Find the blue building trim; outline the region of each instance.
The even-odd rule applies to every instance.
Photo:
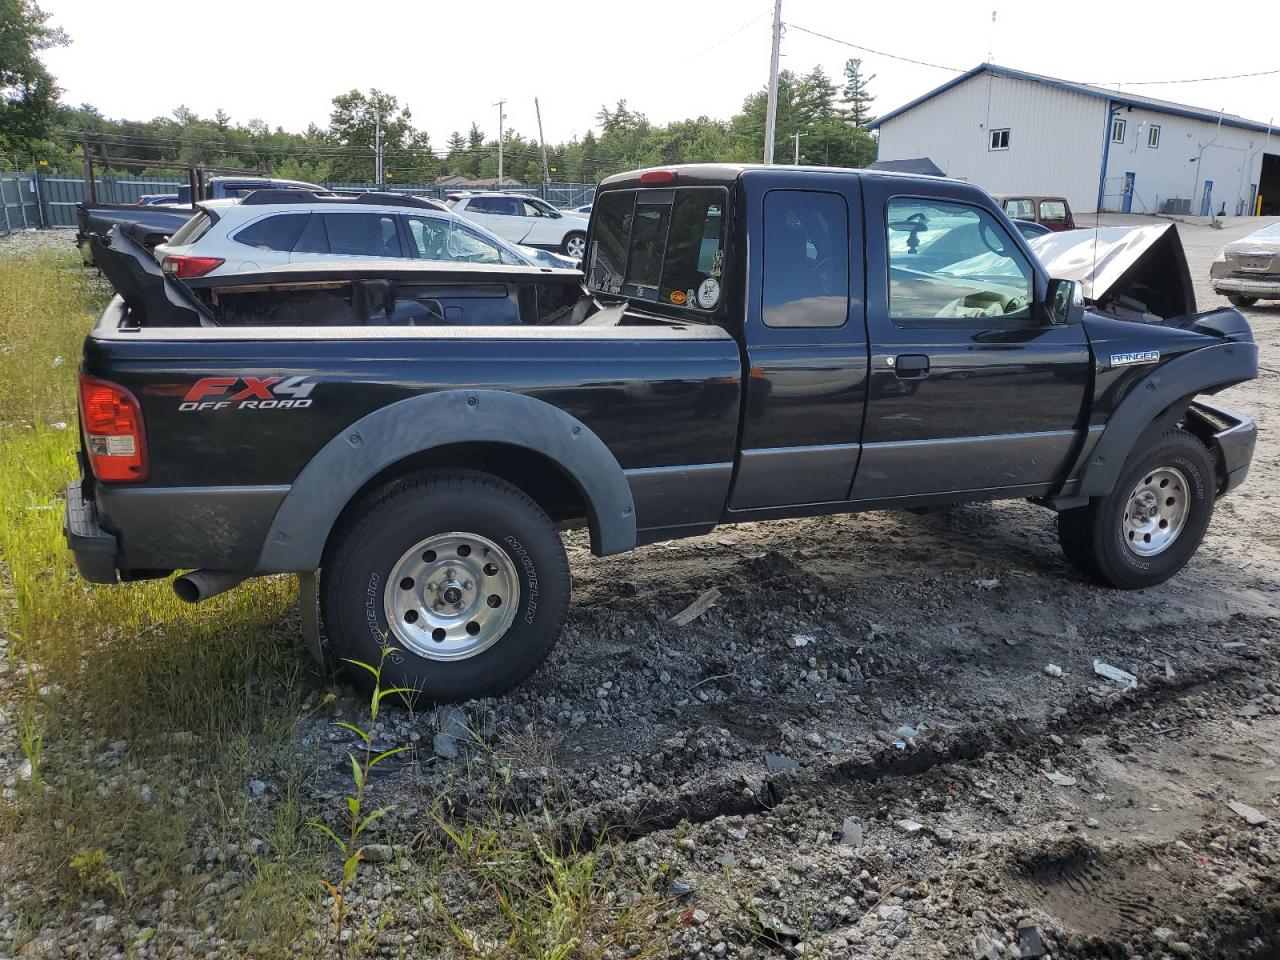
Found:
[[[1112,101],[1108,101],[1105,113],[1105,122],[1101,165],[1099,177],[1098,196],[1096,208],[1100,213],[1103,209],[1103,204],[1105,189],[1105,182],[1109,159],[1109,148],[1111,141],[1111,129],[1113,119],[1121,108]]]
[[[1265,124],[1196,108],[1139,98],[1127,97],[1123,94],[991,64],[981,64],[902,106],[868,123],[866,129],[874,129],[914,108],[983,73],[1014,79],[1043,84],[1049,87],[1108,101],[1109,109],[1116,105],[1216,123],[1221,119],[1223,125],[1264,133],[1270,128]]]

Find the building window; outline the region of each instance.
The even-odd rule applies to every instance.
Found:
[[[990,130],[989,150],[1005,150],[1009,149],[1010,129],[1008,128]]]
[[[1161,126],[1152,124],[1148,130],[1148,147],[1153,148],[1158,148],[1160,140]]]
[[[1113,119],[1111,130],[1111,141],[1115,143],[1123,143],[1125,139],[1126,123],[1125,119],[1117,117]]]

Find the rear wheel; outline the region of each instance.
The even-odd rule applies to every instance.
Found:
[[[1250,307],[1257,303],[1258,299],[1257,297],[1234,294],[1229,294],[1228,299],[1230,303],[1237,307],[1244,308]]]
[[[332,540],[322,567],[321,602],[329,642],[337,657],[377,665],[384,644],[396,649],[384,662],[383,686],[411,686],[432,702],[443,702],[503,694],[528,676],[551,651],[567,610],[571,582],[562,540],[547,515],[521,491],[491,475],[470,471],[438,471],[402,482],[365,504]],[[372,679],[364,670],[351,671],[353,678],[366,684]]]
[[[1059,539],[1066,556],[1083,573],[1106,584],[1123,589],[1135,589],[1159,584],[1178,573],[1198,548],[1212,515],[1214,499],[1214,469],[1207,450],[1196,437],[1179,428],[1158,436],[1133,452],[1111,493],[1082,507],[1058,514]]]
[[[586,247],[585,234],[578,232],[574,232],[567,235],[564,239],[562,245],[562,252],[566,255],[576,260],[580,260],[584,257]]]

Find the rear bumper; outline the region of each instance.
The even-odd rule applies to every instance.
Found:
[[[1238,486],[1247,477],[1256,444],[1257,428],[1254,422],[1240,413],[1222,405],[1199,397],[1192,404],[1189,412],[1193,413],[1213,429],[1213,446],[1222,468],[1222,478],[1218,493],[1223,496]]]
[[[1213,279],[1212,284],[1214,291],[1220,294],[1234,294],[1244,296],[1256,297],[1262,299],[1280,299],[1280,279],[1258,278],[1223,277]]]
[[[118,543],[115,536],[102,528],[99,522],[96,508],[93,502],[84,498],[80,480],[67,485],[64,527],[64,534],[81,576],[90,582],[112,584],[117,582]]]

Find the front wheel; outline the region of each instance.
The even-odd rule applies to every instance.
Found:
[[[1236,307],[1243,308],[1251,307],[1257,303],[1258,298],[1256,297],[1237,294],[1229,294],[1228,297],[1229,302]]]
[[[563,623],[569,601],[570,577],[563,542],[548,516],[520,490],[489,474],[459,470],[430,472],[399,483],[363,506],[337,533],[326,551],[321,578],[321,607],[330,644],[336,657],[377,665],[384,645],[396,648],[383,665],[383,686],[410,686],[431,702],[448,702],[502,694],[526,678],[549,654]],[[356,668],[352,678],[368,684],[372,677]]]
[[[580,260],[584,258],[586,247],[586,241],[585,234],[578,232],[574,232],[567,235],[564,239],[562,245],[562,252],[566,255],[576,260]]]
[[[1208,451],[1196,437],[1184,430],[1173,429],[1134,450],[1111,493],[1080,508],[1060,512],[1058,516],[1059,539],[1066,556],[1082,572],[1100,582],[1123,589],[1137,589],[1162,583],[1180,571],[1199,546],[1212,516],[1215,495],[1214,470]]]

